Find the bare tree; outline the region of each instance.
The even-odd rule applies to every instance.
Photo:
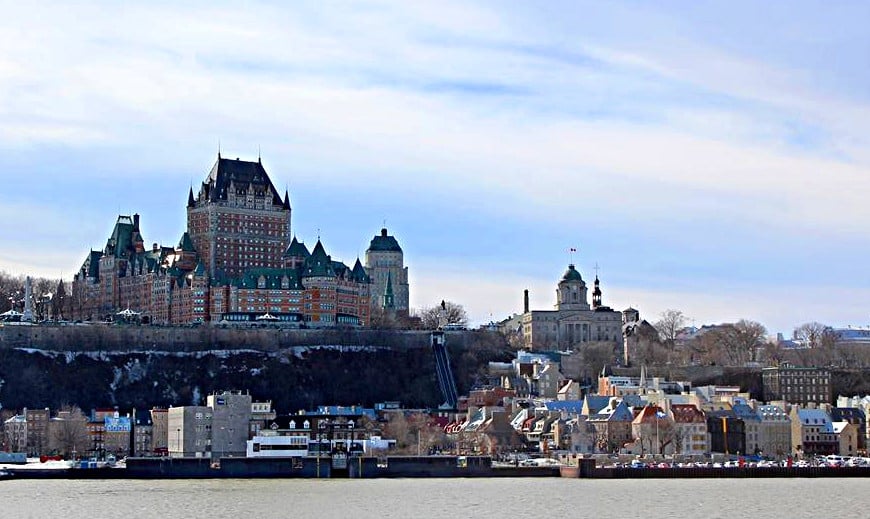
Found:
[[[793,332],[793,337],[796,341],[801,342],[806,348],[818,348],[824,346],[832,345],[836,338],[830,327],[818,322],[808,322],[796,327]]]
[[[78,454],[86,452],[90,441],[87,426],[87,419],[77,406],[64,406],[50,422],[49,438],[51,450],[60,453],[66,458],[71,458]]]
[[[418,316],[421,320],[424,329],[436,329],[444,325],[450,325],[467,326],[468,322],[467,313],[462,305],[448,301],[442,301],[440,305],[424,308],[418,312]]]
[[[816,322],[810,322],[799,326],[794,331],[794,339],[802,343],[807,348],[795,351],[798,362],[804,365],[832,365],[846,361],[849,356],[837,346],[839,335],[829,326]]]
[[[659,334],[662,341],[672,348],[679,333],[686,325],[687,319],[681,311],[673,309],[668,309],[660,314],[660,318],[654,325]]]
[[[703,359],[705,363],[716,363],[732,365],[742,365],[748,362],[757,361],[760,352],[765,344],[766,329],[760,323],[743,319],[735,323],[730,323],[717,326],[702,334],[697,339],[694,346]]]

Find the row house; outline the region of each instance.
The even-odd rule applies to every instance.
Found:
[[[810,409],[794,406],[790,413],[792,432],[793,451],[806,456],[839,454],[839,447],[840,443],[832,421],[828,413],[821,409]]]
[[[761,455],[781,457],[788,455],[792,450],[792,439],[791,419],[788,413],[779,406],[771,405],[759,405],[757,409],[760,421],[759,426],[759,430],[758,447]]]
[[[602,409],[596,414],[588,416],[587,420],[595,431],[596,448],[600,452],[617,452],[623,447],[634,440],[632,432],[632,422],[635,416],[624,401],[617,398],[612,398],[608,406]]]
[[[674,433],[674,453],[692,456],[702,455],[708,453],[707,434],[707,424],[704,415],[695,405],[687,404],[671,404],[670,409],[670,416],[673,421]]]

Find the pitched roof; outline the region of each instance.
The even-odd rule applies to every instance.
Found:
[[[189,232],[185,231],[182,236],[180,240],[177,248],[185,252],[196,252],[195,248],[190,237]]]
[[[672,404],[670,408],[675,423],[705,423],[706,421],[702,412],[693,404]]]
[[[290,244],[287,248],[283,254],[283,257],[289,257],[306,258],[311,255],[307,248],[302,241],[298,241],[296,237],[294,236]]]
[[[133,222],[130,216],[119,215],[115,225],[104,250],[104,254],[111,255],[117,258],[124,257],[129,251],[133,250]]]
[[[231,184],[248,189],[253,189],[262,196],[272,196],[272,204],[283,206],[284,202],[272,182],[267,173],[260,162],[241,161],[238,158],[234,160],[221,158],[219,154],[217,160],[203,184],[202,192],[209,201],[227,200],[227,192]]]
[[[335,277],[336,275],[330,258],[326,253],[321,241],[318,239],[317,243],[314,248],[310,256],[304,262],[302,270],[302,277]]]
[[[590,415],[592,414],[596,414],[602,409],[608,406],[610,402],[610,396],[586,395],[584,401],[584,405],[586,409],[586,413]]]
[[[357,258],[352,271],[352,279],[358,283],[370,283],[371,280],[361,263],[359,258]]]
[[[382,227],[380,235],[374,236],[367,251],[386,252],[402,252],[402,250],[394,236],[387,235],[387,229]]]
[[[582,400],[566,400],[562,401],[548,401],[544,403],[544,405],[548,411],[556,411],[579,415],[582,414],[584,401]]]

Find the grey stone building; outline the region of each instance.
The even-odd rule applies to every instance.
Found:
[[[365,253],[365,271],[371,279],[371,292],[372,306],[407,312],[409,308],[409,292],[408,269],[404,264],[403,251],[395,237],[387,234],[387,228],[382,228],[380,234],[373,237],[368,248]]]
[[[524,312],[520,317],[524,346],[532,350],[561,350],[572,349],[584,343],[603,341],[617,343],[622,340],[622,330],[623,318],[622,313],[603,305],[599,278],[595,277],[591,307],[588,300],[587,286],[580,273],[572,263],[557,285],[557,298],[554,310],[530,310],[528,306],[528,293],[525,297]]]

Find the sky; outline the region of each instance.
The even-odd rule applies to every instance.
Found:
[[[352,264],[384,224],[400,242],[410,274],[412,308],[423,308],[447,299],[465,305],[473,323],[496,322],[522,310],[522,290],[529,289],[532,309],[552,309],[558,280],[572,261],[590,285],[598,270],[605,304],[619,310],[632,306],[652,323],[667,309],[679,309],[696,325],[751,319],[786,335],[803,322],[816,321],[835,326],[870,326],[870,276],[865,266],[870,247],[870,31],[870,4],[863,2],[600,2],[446,1],[432,2],[109,2],[43,3],[1,2],[0,33],[0,271],[70,279],[90,248],[103,248],[118,214],[140,213],[145,241],[175,245],[185,229],[187,190],[204,179],[218,156],[262,161],[279,190],[290,190],[293,233],[310,245],[319,237],[333,258]]]

